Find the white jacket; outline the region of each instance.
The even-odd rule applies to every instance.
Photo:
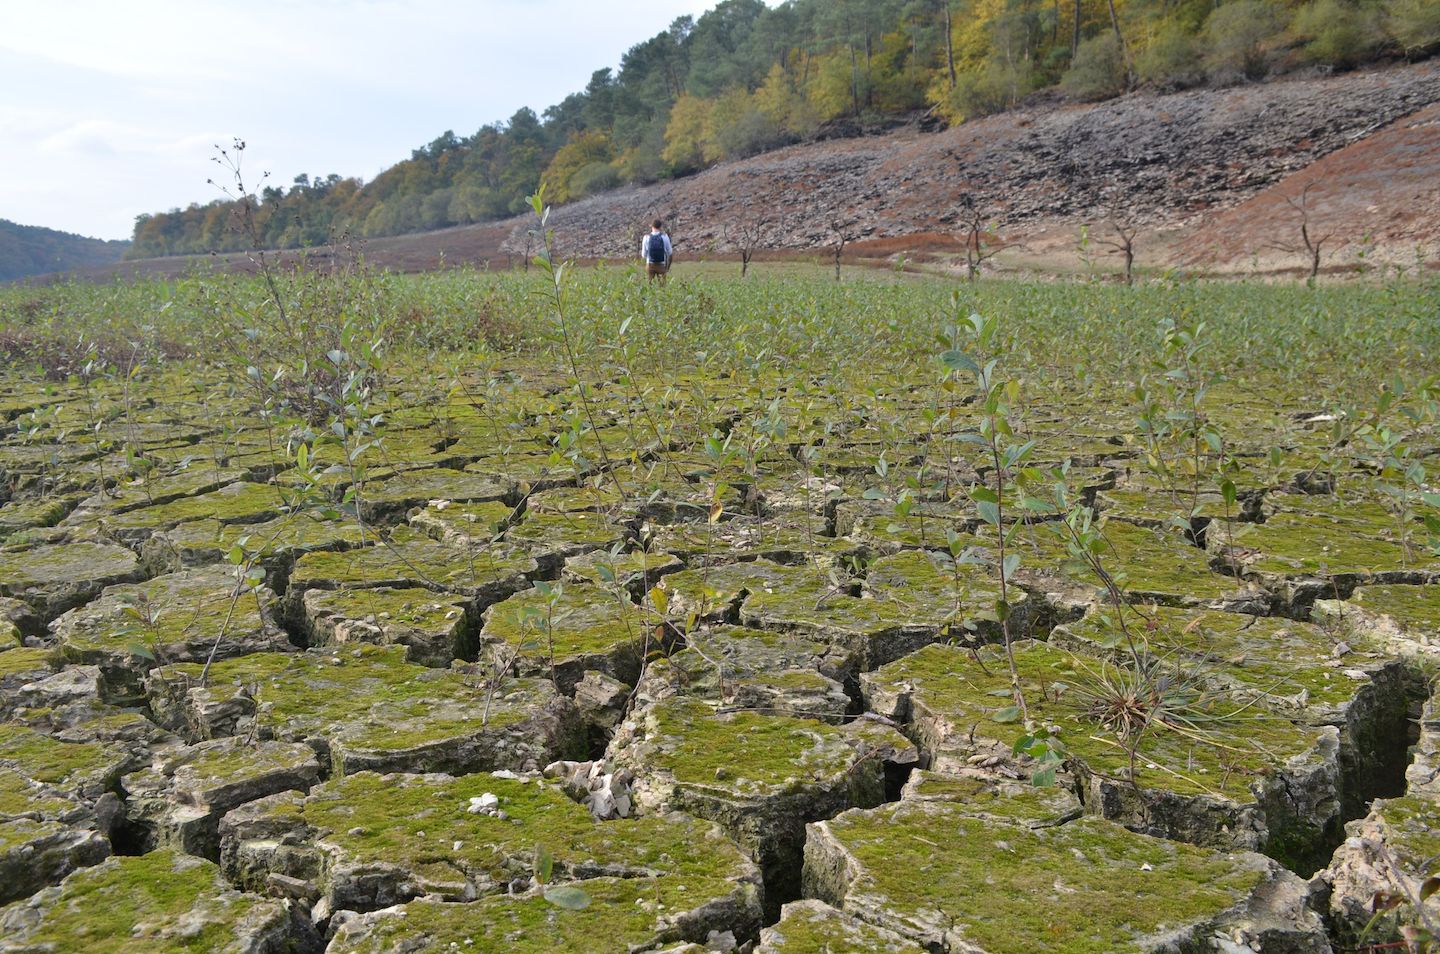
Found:
[[[659,234],[663,240],[665,252],[665,265],[670,262],[672,255],[672,246],[669,236],[663,232],[659,233],[653,231],[642,238],[640,253],[642,259],[648,262],[647,251],[647,246],[652,235]]]

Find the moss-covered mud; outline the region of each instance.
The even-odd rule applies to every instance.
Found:
[[[1144,837],[1093,817],[1050,827],[1032,827],[995,814],[975,815],[959,802],[907,801],[872,811],[853,811],[811,827],[805,850],[804,892],[935,951],[960,949],[1002,954],[1058,949],[1081,954],[1207,950],[1217,935],[1243,949],[1319,951],[1328,951],[1321,922],[1305,905],[1304,883],[1261,855],[1218,853],[1176,842]]]
[[[151,709],[166,724],[196,740],[234,735],[307,742],[323,755],[335,775],[363,770],[422,771],[432,769],[467,771],[532,768],[583,751],[583,732],[576,709],[546,682],[532,678],[487,681],[483,674],[429,668],[406,661],[404,648],[364,645],[330,651],[318,650],[301,654],[258,654],[216,663],[203,683],[200,665],[188,664],[161,667],[150,675]]]
[[[0,952],[227,950],[354,954],[406,951],[802,951],[1319,952],[1357,943],[1356,922],[1393,870],[1422,885],[1440,804],[1440,717],[1419,707],[1440,665],[1440,568],[1430,540],[1438,410],[1425,387],[1372,395],[1392,367],[1323,289],[1306,290],[1300,333],[1218,289],[1167,287],[1164,314],[1147,304],[1158,289],[1085,289],[1095,310],[1049,300],[1049,290],[984,282],[915,305],[908,285],[830,282],[803,301],[753,279],[717,294],[676,281],[662,294],[615,282],[598,303],[569,298],[580,375],[536,337],[517,353],[486,352],[467,324],[464,356],[382,348],[343,400],[308,392],[293,368],[264,386],[217,354],[203,366],[156,359],[130,380],[31,380],[28,365],[0,373]],[[1207,296],[1223,298],[1243,349],[1214,338],[1188,369],[1157,344]],[[1013,450],[985,447],[986,411],[962,356],[997,347]],[[935,334],[987,300],[1000,315],[1045,319],[960,345]],[[455,297],[469,316],[522,307],[526,333],[543,326],[530,285]],[[1339,368],[1319,340],[1365,349],[1384,375]],[[1015,745],[1039,733],[1061,743],[1052,785],[1043,766]],[[1416,370],[1434,322],[1390,326]],[[26,335],[69,320],[70,306],[24,316]],[[407,327],[431,327],[430,302],[406,307]],[[1025,712],[1016,705],[1005,643],[1013,645]],[[1082,372],[1061,343],[1089,347]],[[1012,482],[991,511],[996,475]],[[1433,295],[1406,306],[1433,317]],[[1337,371],[1311,375],[1297,356]]]
[[[278,876],[292,880],[335,910],[373,911],[416,899],[462,903],[491,898],[484,906],[453,909],[483,938],[525,924],[535,933],[552,920],[540,891],[541,883],[596,891],[593,902],[624,893],[630,902],[618,911],[603,905],[574,923],[577,932],[609,924],[624,935],[701,938],[711,929],[758,930],[760,893],[755,865],[714,826],[676,813],[602,823],[555,787],[534,781],[480,774],[454,778],[442,775],[383,776],[363,773],[324,784],[307,796],[286,795],[260,801],[229,815],[222,829],[222,865],[236,883],[262,891]],[[466,928],[439,909],[418,908],[430,930],[456,932]],[[397,937],[422,925],[390,923],[386,936]],[[543,934],[518,937],[530,949],[542,950]],[[536,866],[541,853],[551,860],[547,871]],[[615,879],[631,883],[627,894]]]
[[[1147,833],[1227,849],[1263,850],[1308,873],[1323,865],[1342,819],[1339,733],[1334,727],[1304,725],[1247,701],[1234,702],[1221,695],[1196,697],[1193,710],[1176,714],[1173,727],[1155,723],[1139,739],[1113,731],[1091,713],[1095,694],[1105,691],[1103,680],[1120,678],[1105,661],[1084,658],[1039,642],[1016,646],[1017,673],[1030,704],[1031,719],[1050,727],[1066,746],[1070,776],[1090,811]],[[907,723],[933,766],[954,771],[975,761],[995,759],[1026,771],[1026,760],[1011,751],[1026,729],[1004,710],[1012,698],[1004,653],[986,650],[976,655],[954,647],[934,645],[861,678],[868,706]]]

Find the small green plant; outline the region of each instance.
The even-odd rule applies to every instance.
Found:
[[[1408,954],[1434,954],[1440,950],[1440,923],[1436,919],[1431,900],[1440,890],[1440,872],[1436,868],[1440,858],[1434,857],[1425,860],[1420,870],[1438,872],[1417,879],[1405,871],[1390,846],[1378,845],[1377,850],[1382,874],[1389,880],[1390,886],[1375,893],[1370,904],[1372,915],[1360,934],[1358,950],[1372,954],[1398,950]],[[1371,937],[1397,937],[1399,942],[1389,941],[1370,942]]]
[[[543,896],[548,903],[563,910],[584,910],[592,902],[587,892],[577,886],[551,884],[554,871],[554,856],[545,846],[536,844],[532,865],[532,881],[543,889]]]
[[[1012,704],[994,714],[999,722],[1023,721],[1026,730],[1014,750],[1036,760],[1032,781],[1038,785],[1051,784],[1066,755],[1063,741],[1048,727],[1033,721],[1015,659],[1014,604],[1011,591],[1023,556],[1012,544],[1024,525],[1024,513],[1044,508],[1025,494],[1022,483],[1037,476],[1028,464],[1037,442],[1019,437],[1021,381],[999,374],[1004,354],[998,319],[973,314],[950,329],[951,346],[938,357],[947,381],[957,374],[968,373],[975,382],[976,430],[960,434],[960,440],[977,447],[990,473],[968,493],[981,522],[988,528],[996,548],[992,566],[999,588],[992,615],[1000,625],[1011,686]],[[956,572],[964,554],[955,554],[956,539],[949,538]]]

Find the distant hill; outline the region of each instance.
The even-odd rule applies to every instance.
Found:
[[[95,266],[109,265],[120,261],[130,244],[126,241],[109,241],[90,238],[37,226],[27,226],[0,219],[0,281],[8,281],[28,276]]]
[[[618,69],[597,68],[585,88],[538,112],[528,107],[466,135],[449,130],[370,180],[305,174],[261,189],[245,230],[231,228],[238,206],[227,198],[137,217],[129,259],[245,250],[256,236],[269,248],[320,247],[338,236],[373,239],[502,220],[526,212],[527,196],[543,185],[548,202],[562,205],[611,193],[621,184],[642,187],[684,180],[718,165],[770,153],[781,147],[882,132],[923,116],[924,128],[969,125],[1009,112],[1037,119],[1139,94],[1250,88],[1257,80],[1341,75],[1362,66],[1423,60],[1440,51],[1440,0],[950,0],[721,0],[699,18],[684,16],[621,55]],[[639,18],[660,15],[664,4],[636,9]],[[1080,153],[1066,160],[1083,169],[1087,158]]]
[[[904,263],[964,266],[968,206],[979,214],[987,247],[1004,249],[990,264],[1000,271],[1103,272],[1119,267],[1113,245],[1117,221],[1139,229],[1136,263],[1158,274],[1172,268],[1211,274],[1304,274],[1309,265],[1299,232],[1302,219],[1323,242],[1322,267],[1328,272],[1372,271],[1381,266],[1440,268],[1440,63],[1434,61],[1219,89],[1198,89],[1163,95],[1137,93],[1098,103],[1062,107],[1041,103],[934,132],[912,125],[879,135],[814,142],[720,164],[695,175],[656,184],[623,188],[560,206],[550,220],[561,257],[631,261],[651,218],[665,218],[682,264],[701,258],[737,258],[748,240],[760,260],[830,256],[843,227],[846,260],[898,267]],[[523,263],[535,218],[523,215],[501,221],[365,240],[365,260],[378,266],[413,272],[471,262],[498,268]],[[92,270],[85,277],[102,280],[117,275],[181,275],[198,264],[248,268],[243,254],[153,258]],[[313,259],[331,253],[319,246],[306,253]]]

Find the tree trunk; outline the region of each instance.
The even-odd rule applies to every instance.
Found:
[[[852,108],[854,116],[859,117],[860,113],[860,109],[858,87],[858,64],[855,46],[853,42],[850,42],[849,47],[852,71]]]
[[[946,56],[949,84],[950,89],[954,89],[957,83],[957,77],[954,54],[952,24],[951,4],[950,0],[945,0],[944,7],[944,21]]]
[[[1074,12],[1071,43],[1072,63],[1077,54],[1081,36],[1081,29],[1082,15],[1081,0],[1074,0]]]
[[[865,50],[865,74],[867,82],[865,101],[866,108],[869,108],[872,104],[873,89],[872,74],[872,38],[867,29],[864,40]]]
[[[1107,0],[1108,9],[1113,30],[1119,46],[1126,74],[1126,84],[1127,88],[1133,85],[1133,77],[1127,45],[1124,39],[1120,26],[1114,0]]]

